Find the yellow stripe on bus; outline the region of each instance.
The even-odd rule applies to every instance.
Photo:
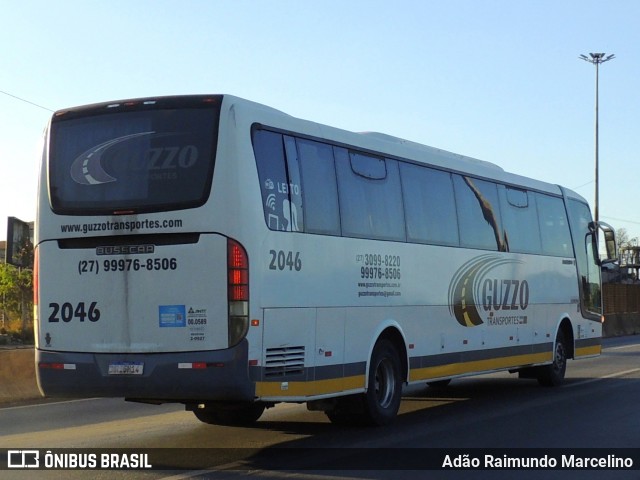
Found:
[[[543,352],[541,353],[512,356],[465,362],[461,362],[438,366],[420,368],[411,370],[410,375],[410,381],[415,381],[459,375],[467,373],[489,371],[531,364],[547,362],[552,360],[552,352]]]
[[[590,346],[582,347],[577,347],[575,350],[575,356],[577,357],[590,356],[596,356],[601,354],[601,345],[594,345]]]
[[[465,362],[459,362],[445,365],[412,369],[410,375],[410,382],[460,375],[475,372],[491,371],[532,364],[537,364],[552,361],[553,357],[552,352],[541,352],[541,353],[512,356]],[[322,395],[364,388],[366,382],[365,375],[359,375],[348,377],[304,382],[300,381],[256,382],[256,395],[261,398],[268,397],[304,397]],[[576,348],[576,357],[583,356],[593,356],[601,354],[601,345]]]
[[[303,382],[296,381],[256,382],[256,396],[261,397],[300,397],[322,395],[326,394],[337,393],[348,390],[363,389],[365,386],[365,375],[359,375],[350,377]]]

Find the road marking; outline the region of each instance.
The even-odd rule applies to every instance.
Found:
[[[629,345],[625,345],[613,347],[608,347],[603,350],[614,350],[630,348],[638,347],[640,345],[636,344],[631,344]]]
[[[607,379],[615,378],[620,377],[634,373],[640,372],[640,368],[632,369],[614,373],[596,378],[581,381],[574,383],[568,383],[565,387],[570,387],[587,384]]]
[[[7,411],[12,410],[34,408],[43,406],[54,405],[59,405],[68,403],[72,403],[90,401],[99,400],[102,398],[88,398],[68,400],[52,402],[36,403],[36,404],[16,406],[10,407],[0,407],[0,411]]]
[[[216,470],[212,468],[212,469],[201,470],[195,471],[190,471],[183,473],[167,477],[163,477],[159,480],[182,480],[192,478],[201,475],[211,475]]]

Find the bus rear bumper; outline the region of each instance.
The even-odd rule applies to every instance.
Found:
[[[250,380],[247,358],[248,344],[244,341],[237,346],[229,349],[214,351],[167,353],[83,353],[36,350],[36,374],[39,389],[44,396],[71,398],[110,397],[123,397],[142,401],[190,403],[207,400],[253,401],[255,397],[255,386]]]

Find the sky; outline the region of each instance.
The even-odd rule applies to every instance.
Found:
[[[579,59],[579,55],[594,52],[615,53],[615,58],[599,67],[599,98],[600,218],[617,229],[625,228],[630,237],[640,237],[640,189],[638,185],[640,113],[640,2],[633,0],[227,0],[111,0],[107,3],[94,0],[0,0],[0,211],[0,240],[6,239],[6,216],[34,221],[42,132],[55,109],[126,98],[181,94],[228,93],[262,103],[298,117],[352,131],[377,131],[494,163],[508,171],[574,189],[594,205],[595,66]]]

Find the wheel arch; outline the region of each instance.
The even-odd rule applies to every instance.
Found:
[[[562,332],[567,350],[567,358],[575,359],[575,345],[573,327],[571,321],[568,316],[564,316],[560,322],[556,331],[556,337],[558,332]]]
[[[407,345],[405,336],[399,324],[394,321],[390,321],[381,325],[372,338],[372,341],[369,348],[366,371],[366,378],[368,378],[369,372],[371,365],[371,360],[374,348],[378,341],[382,339],[386,339],[390,341],[397,350],[400,357],[402,370],[401,374],[403,379],[403,383],[407,384],[409,376],[409,362]]]

